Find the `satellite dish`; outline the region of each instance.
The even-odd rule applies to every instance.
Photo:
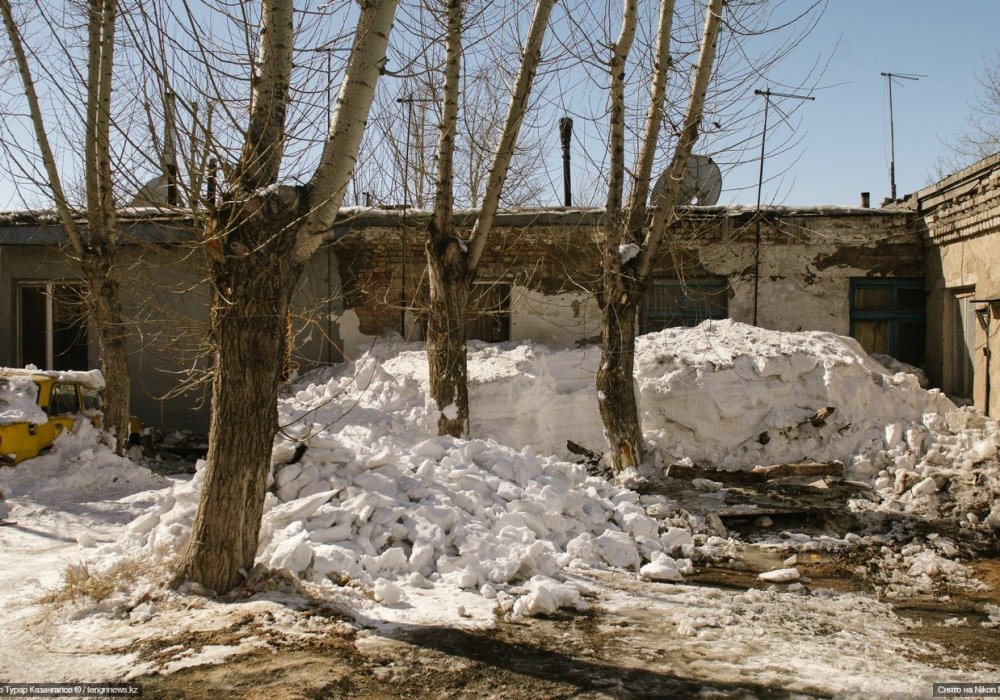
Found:
[[[168,179],[164,174],[153,178],[141,187],[131,202],[130,206],[135,207],[164,205],[168,203]]]
[[[721,172],[718,166],[710,156],[692,154],[688,159],[680,189],[674,203],[676,205],[688,205],[711,206],[717,203],[721,194],[722,184]],[[665,186],[667,173],[663,172],[658,178],[652,190],[651,201],[655,200]]]

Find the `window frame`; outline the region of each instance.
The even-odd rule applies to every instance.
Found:
[[[15,301],[16,335],[13,349],[17,366],[25,366],[26,361],[24,349],[26,336],[24,303],[24,292],[29,289],[39,291],[44,295],[44,318],[40,319],[44,336],[44,363],[39,368],[45,370],[88,369],[90,352],[89,323],[85,310],[81,314],[79,319],[71,325],[76,326],[77,341],[88,358],[79,366],[57,367],[57,358],[66,355],[65,349],[57,354],[56,341],[56,305],[61,297],[58,288],[67,288],[68,294],[82,295],[85,285],[82,280],[74,279],[34,280],[15,280]]]
[[[857,322],[877,322],[882,321],[888,323],[887,354],[902,361],[921,367],[926,361],[926,330],[927,326],[926,301],[926,287],[924,278],[882,278],[852,277],[850,281],[849,296],[849,335],[860,342],[857,333]],[[922,330],[919,354],[920,362],[911,362],[912,358],[900,358],[900,325],[918,323]],[[889,294],[889,302],[886,307],[874,309],[863,309],[858,307],[857,300],[858,292],[864,290],[887,290]],[[918,291],[924,295],[924,303],[919,307],[900,307],[900,291]],[[877,350],[866,350],[866,352],[880,352]]]
[[[711,277],[683,280],[675,278],[660,277],[652,279],[642,300],[638,321],[640,335],[673,327],[693,327],[706,320],[723,320],[729,317],[729,280],[725,277]],[[703,308],[681,309],[678,314],[654,316],[652,306],[654,302],[653,297],[657,289],[679,290],[683,298],[691,300],[693,291],[697,294],[704,294],[707,300],[720,295],[726,303],[721,307],[710,300],[708,316],[702,314]],[[668,322],[671,318],[680,319],[682,323],[655,323],[656,318],[661,318]]]

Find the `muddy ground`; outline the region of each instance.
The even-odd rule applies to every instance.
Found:
[[[586,613],[567,613],[515,623],[499,620],[495,630],[477,631],[420,627],[402,628],[389,632],[353,628],[334,612],[319,607],[303,609],[300,615],[322,618],[324,632],[309,639],[286,637],[248,617],[227,628],[192,639],[158,640],[140,651],[143,659],[154,660],[174,643],[196,648],[208,645],[234,645],[244,638],[265,636],[272,648],[241,655],[225,663],[134,679],[143,685],[143,697],[156,698],[503,698],[714,697],[718,698],[789,697],[789,689],[756,684],[749,678],[740,683],[720,684],[683,676],[691,661],[673,666],[654,641],[669,632],[669,622],[660,627],[637,612],[610,612],[596,605]],[[921,662],[945,662],[953,668],[982,662],[995,665],[1000,657],[1000,630],[981,628],[984,604],[1000,605],[1000,558],[984,558],[971,564],[978,578],[989,585],[989,591],[954,590],[946,602],[933,597],[895,600],[892,607],[899,616],[924,622],[901,634],[935,648]],[[871,587],[855,570],[860,551],[800,565],[812,586],[848,592],[871,592]],[[768,564],[766,553],[754,561],[700,568],[687,584],[738,591],[761,586],[755,575]],[[634,592],[651,585],[621,574],[604,581],[619,589]],[[944,619],[967,617],[969,626],[941,626]],[[822,696],[824,692],[798,688],[796,697]],[[943,647],[949,658],[940,658]]]

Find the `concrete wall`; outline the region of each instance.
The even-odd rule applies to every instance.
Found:
[[[848,335],[850,328],[849,293],[851,277],[925,277],[925,255],[921,236],[912,229],[908,212],[841,208],[767,208],[762,226],[757,307],[759,325],[780,330],[824,330]],[[594,293],[598,278],[597,244],[601,211],[522,213],[517,223],[502,219],[484,256],[478,279],[511,283],[511,340],[531,339],[555,347],[568,347],[595,339],[600,330],[600,313]],[[369,345],[373,336],[403,333],[410,340],[420,339],[418,322],[424,263],[420,214],[410,214],[408,227],[395,227],[384,218],[378,225],[353,230],[335,247],[343,281],[346,313],[340,328],[349,354]],[[679,226],[657,264],[657,276],[690,280],[725,278],[729,285],[728,317],[748,323],[753,319],[756,222],[752,211],[715,208],[694,209]]]
[[[928,247],[927,287],[930,294],[928,305],[927,370],[931,383],[949,392],[956,391],[956,294],[972,292],[973,307],[980,310],[981,323],[977,323],[973,350],[974,358],[973,400],[976,406],[994,416],[1000,415],[1000,358],[989,356],[997,349],[1000,332],[1000,153],[981,161],[912,195],[902,204],[917,212],[916,225],[926,239]]]
[[[356,357],[381,336],[421,339],[420,315],[426,290],[424,251],[426,214],[378,211],[347,213],[332,242],[323,247],[306,266],[294,304],[294,359],[301,370]],[[846,334],[849,330],[849,291],[851,277],[921,277],[926,273],[922,239],[910,224],[912,212],[858,209],[766,208],[762,220],[758,312],[760,326],[783,330],[823,330]],[[211,359],[208,338],[209,291],[200,253],[183,231],[165,237],[152,230],[141,233],[146,243],[122,248],[123,299],[131,325],[134,412],[148,424],[168,429],[204,429],[207,425],[208,384],[186,388],[185,380],[201,378]],[[479,270],[479,280],[510,285],[510,338],[535,341],[559,348],[597,341],[601,316],[594,293],[599,277],[597,244],[603,212],[595,210],[549,210],[501,214]],[[692,209],[677,226],[657,264],[658,277],[689,280],[724,278],[728,284],[728,316],[749,323],[753,316],[755,220],[753,211],[717,207]],[[78,279],[75,268],[56,245],[55,225],[37,235],[21,223],[0,229],[0,365],[14,364],[14,291],[20,280]],[[91,344],[91,365],[98,366],[96,343]],[[472,220],[459,216],[459,225],[467,230]]]
[[[207,371],[211,363],[209,332],[210,291],[201,255],[196,249],[177,242],[168,245],[125,245],[120,250],[119,268],[123,311],[129,325],[129,366],[132,383],[132,412],[147,425],[169,430],[206,431],[210,396]],[[342,360],[336,321],[341,310],[336,266],[331,248],[325,247],[316,254],[304,272],[293,309],[294,363],[303,370]],[[0,366],[15,366],[18,362],[16,342],[16,290],[20,283],[42,281],[78,281],[81,277],[75,264],[59,246],[36,244],[0,245]],[[89,366],[100,367],[99,348],[92,329],[90,330]]]

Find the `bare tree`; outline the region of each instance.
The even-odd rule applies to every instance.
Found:
[[[101,368],[105,378],[105,427],[114,433],[116,451],[123,455],[129,437],[130,385],[127,362],[126,326],[119,299],[119,282],[116,278],[118,235],[111,148],[112,94],[118,8],[117,0],[89,0],[86,4],[86,73],[80,77],[84,80],[85,104],[83,115],[85,125],[83,171],[85,185],[83,210],[85,222],[79,221],[79,212],[68,195],[53,151],[36,88],[36,81],[21,32],[9,0],[0,0],[0,10],[22,85],[45,175],[45,183],[51,194],[58,217],[66,233],[73,256],[78,260],[87,288],[85,299],[87,312],[95,327],[101,354]]]
[[[344,76],[317,166],[308,181],[301,186],[281,185],[282,166],[292,147],[286,139],[286,117],[295,106],[291,99],[296,14],[291,0],[261,2],[249,108],[238,159],[233,163],[218,205],[211,209],[203,236],[209,260],[212,289],[211,333],[214,349],[211,417],[208,454],[200,503],[189,544],[178,569],[178,580],[192,580],[220,593],[231,590],[254,563],[273,440],[277,427],[277,394],[286,345],[286,321],[292,296],[304,266],[328,235],[346,193],[377,83],[384,66],[387,45],[397,5],[396,0],[361,1]]]
[[[949,153],[939,158],[936,168],[937,177],[943,177],[978,160],[1000,152],[1000,50],[989,61],[985,62],[982,71],[977,76],[979,91],[970,106],[971,112],[967,115],[965,127],[957,134],[944,143]]]
[[[454,150],[461,76],[463,0],[448,0],[445,71],[434,212],[429,224],[426,248],[430,284],[427,347],[431,395],[440,411],[438,423],[439,433],[460,436],[467,431],[469,412],[467,376],[466,320],[470,291],[494,221],[520,127],[526,111],[531,88],[541,55],[541,49],[554,0],[537,0],[522,54],[518,73],[499,141],[494,152],[480,210],[468,240],[456,236],[453,219]]]
[[[625,129],[624,68],[634,38],[637,10],[635,0],[625,0],[621,34],[613,46],[610,64],[611,96],[611,124],[609,186],[602,250],[602,277],[598,300],[602,310],[601,359],[596,379],[600,411],[610,449],[615,473],[640,464],[644,457],[644,445],[633,382],[637,309],[644,294],[663,238],[676,217],[674,206],[686,164],[698,136],[705,97],[712,72],[723,8],[723,0],[709,0],[698,60],[686,113],[667,173],[666,185],[652,203],[652,217],[647,226],[647,202],[654,155],[663,118],[670,57],[673,0],[662,0],[657,27],[656,51],[641,149],[633,175],[629,200],[622,208],[625,175],[624,138]]]

